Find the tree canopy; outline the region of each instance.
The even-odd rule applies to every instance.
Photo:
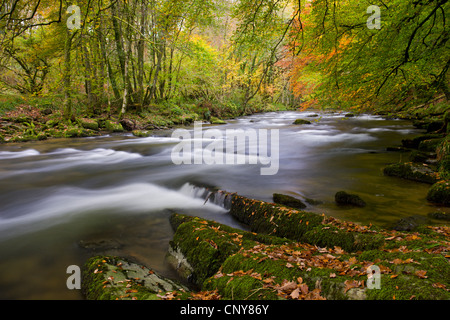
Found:
[[[217,105],[232,105],[244,111],[256,104],[283,104],[298,107],[332,107],[344,109],[394,109],[423,104],[438,98],[448,99],[450,95],[448,79],[449,57],[447,16],[448,0],[376,0],[372,1],[340,0],[188,0],[81,0],[76,2],[39,0],[0,0],[0,92],[37,96],[52,96],[61,98],[66,118],[72,117],[74,105],[85,105],[91,114],[114,110],[122,115],[131,109],[144,109],[159,103],[187,101]],[[79,13],[67,10],[72,6],[79,9]],[[374,19],[380,24],[374,28]]]

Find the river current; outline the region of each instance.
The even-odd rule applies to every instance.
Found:
[[[225,165],[174,165],[171,154],[178,141],[171,137],[172,132],[156,132],[153,137],[137,138],[130,135],[114,135],[92,138],[59,140],[0,146],[0,299],[82,299],[81,292],[66,289],[67,266],[81,265],[90,256],[104,253],[129,257],[168,277],[177,278],[165,261],[165,254],[173,234],[168,218],[173,211],[200,216],[239,228],[245,228],[230,217],[222,205],[204,201],[195,186],[212,186],[252,198],[271,202],[273,193],[283,193],[303,199],[310,198],[321,203],[308,206],[307,210],[346,220],[383,226],[404,217],[415,215],[425,215],[438,209],[429,204],[425,198],[429,185],[384,176],[382,170],[387,164],[406,160],[408,154],[386,151],[386,146],[399,145],[402,139],[411,138],[421,133],[410,122],[367,115],[348,118],[339,113],[320,113],[318,117],[311,117],[314,112],[279,112],[253,115],[229,121],[226,125],[215,126],[203,125],[204,131],[213,128],[224,132],[228,129],[279,129],[279,169],[276,175],[261,175],[261,164]],[[366,208],[341,208],[334,203],[334,195],[341,190],[359,194],[367,203]],[[312,121],[311,125],[292,125],[298,117]]]

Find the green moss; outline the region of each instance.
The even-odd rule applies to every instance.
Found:
[[[384,244],[384,237],[378,234],[351,232],[339,229],[335,226],[321,225],[306,233],[304,238],[308,239],[308,243],[312,243],[322,247],[331,247],[338,246],[348,252],[353,252],[372,249],[379,248]]]
[[[296,125],[306,125],[304,124],[308,125],[311,124],[311,121],[306,120],[302,119],[298,119],[296,120],[295,120],[293,124]]]
[[[441,180],[433,185],[429,190],[427,196],[427,200],[433,203],[449,206],[450,204],[450,189],[449,182],[445,180]]]
[[[432,139],[421,141],[419,145],[418,150],[424,152],[436,152],[436,150],[443,140],[442,138],[437,138],[439,139]]]
[[[385,175],[395,177],[431,184],[436,183],[439,177],[439,175],[428,167],[420,166],[415,166],[410,163],[396,163],[398,164],[393,164],[386,167],[383,171]]]
[[[365,234],[349,233],[332,228],[323,225],[324,217],[314,213],[295,210],[278,205],[250,199],[235,195],[233,197],[230,213],[243,223],[248,224],[253,232],[271,235],[311,244],[324,245],[337,245],[342,244],[349,251],[361,250],[368,248],[379,247],[383,242],[380,236],[369,234]]]
[[[151,131],[135,130],[131,133],[136,137],[142,137],[142,138],[146,137],[150,137],[152,133],[151,132]]]
[[[210,119],[210,123],[216,125],[221,125],[226,124],[226,122],[216,117],[211,117]]]
[[[87,300],[154,300],[161,299],[158,295],[163,295],[168,291],[170,292],[175,291],[180,292],[180,298],[186,297],[189,294],[186,288],[170,280],[161,277],[157,275],[151,270],[139,265],[133,263],[123,258],[115,257],[96,256],[87,260],[83,268],[82,277],[82,291]]]
[[[124,130],[121,124],[116,122],[114,122],[110,120],[106,120],[104,124],[106,130],[112,132],[124,132]]]
[[[298,209],[302,209],[306,208],[306,205],[300,200],[296,198],[286,195],[276,193],[274,194],[273,195],[273,199],[275,203],[287,206]]]
[[[92,130],[96,131],[99,130],[99,125],[97,121],[93,119],[81,118],[82,119],[78,119],[78,121],[79,125],[83,128]]]

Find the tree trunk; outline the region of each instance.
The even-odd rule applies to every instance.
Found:
[[[64,120],[70,120],[73,114],[72,109],[71,86],[71,49],[73,36],[68,28],[66,34],[66,38],[64,50],[64,100],[63,104],[64,114]]]

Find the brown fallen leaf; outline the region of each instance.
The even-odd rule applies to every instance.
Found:
[[[291,298],[294,299],[298,299],[300,295],[300,289],[298,288],[293,291],[292,292],[290,295]]]
[[[426,275],[427,271],[423,270],[419,270],[415,272],[415,275],[418,276],[418,277],[424,279],[429,277],[427,276]]]
[[[347,280],[343,283],[346,285],[344,292],[346,293],[349,290],[353,288],[356,288],[360,286],[361,284],[361,282],[356,280]]]
[[[431,285],[435,288],[439,288],[444,289],[446,290],[446,286],[444,284],[438,283],[434,283]]]
[[[299,288],[304,295],[308,294],[309,290],[308,286],[306,285],[308,284],[301,284],[299,287]]]

